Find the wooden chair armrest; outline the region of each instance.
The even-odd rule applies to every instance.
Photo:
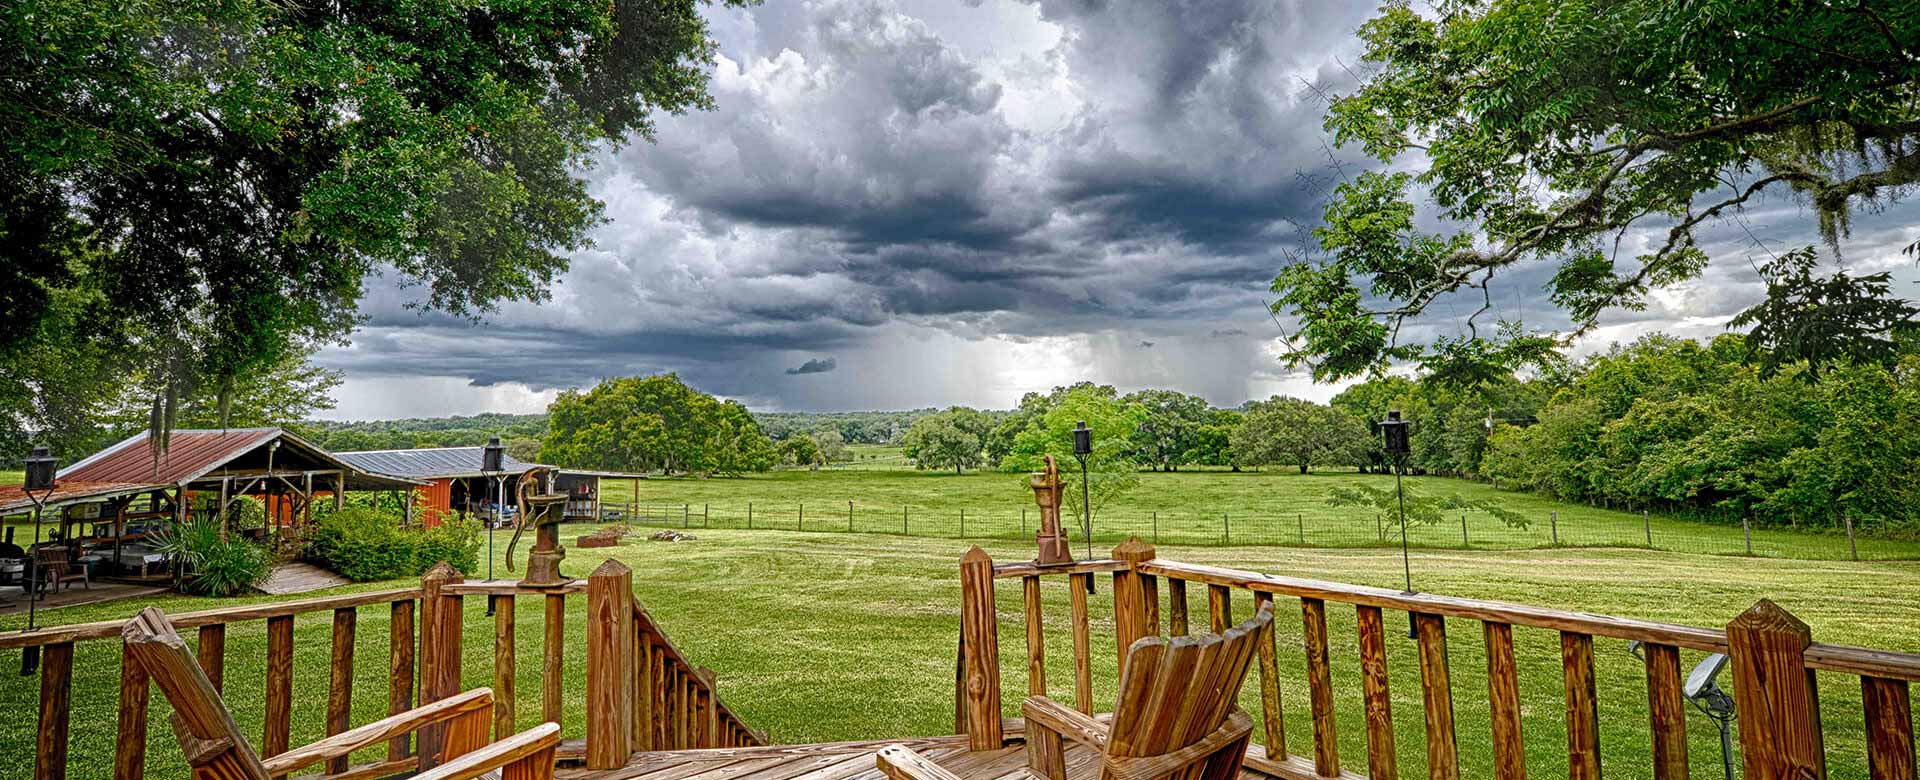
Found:
[[[1076,742],[1104,751],[1108,740],[1109,725],[1101,722],[1086,714],[1044,696],[1034,696],[1025,700],[1022,705],[1023,716]]]
[[[526,759],[532,758],[545,763],[545,773],[521,775],[527,777],[552,777],[553,753],[559,743],[559,724],[547,722],[472,751],[429,770],[413,776],[412,780],[470,780]],[[518,776],[510,772],[502,774],[507,777]],[[542,752],[546,753],[545,758],[538,758]]]
[[[958,776],[904,745],[895,744],[883,747],[876,755],[876,767],[892,780],[961,780]]]
[[[1166,754],[1144,757],[1102,757],[1110,780],[1155,780],[1192,765],[1248,736],[1252,730],[1252,718],[1243,710],[1236,708],[1222,726],[1192,745]]]
[[[341,733],[263,760],[263,764],[270,776],[284,775],[326,760],[346,756],[357,750],[385,742],[391,738],[412,733],[427,725],[477,710],[488,710],[492,708],[493,696],[491,690],[483,687],[468,691],[398,714]]]

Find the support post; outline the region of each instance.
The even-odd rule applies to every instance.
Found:
[[[1001,692],[992,560],[980,547],[974,546],[963,556],[960,567],[962,604],[961,649],[964,680],[964,712],[969,751],[998,750],[1004,742],[1001,718]]]
[[[1825,779],[1826,773],[1815,673],[1805,665],[1804,653],[1811,642],[1809,626],[1765,598],[1728,624],[1727,637],[1734,676],[1734,698],[1742,704],[1738,723],[1745,778],[1752,780],[1775,780],[1779,778]]]
[[[422,578],[422,612],[419,659],[421,678],[420,703],[424,705],[458,694],[460,688],[462,629],[462,596],[443,592],[446,585],[463,582],[462,574],[444,561],[434,565]],[[437,766],[447,738],[448,725],[443,722],[424,726],[418,733],[419,764],[423,770]]]
[[[1155,548],[1136,537],[1132,537],[1115,548],[1112,554],[1114,558],[1128,564],[1128,568],[1114,572],[1114,602],[1117,650],[1120,667],[1123,674],[1128,649],[1136,640],[1158,632],[1149,623],[1149,597],[1146,576],[1137,571],[1138,564],[1155,558]]]
[[[588,769],[604,770],[624,767],[632,752],[634,611],[631,569],[623,564],[609,558],[588,577],[588,608],[586,765]]]

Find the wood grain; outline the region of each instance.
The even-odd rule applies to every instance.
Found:
[[[992,750],[1002,747],[1001,713],[997,628],[991,558],[979,546],[973,546],[962,558],[960,569],[962,628],[965,650],[967,735],[972,750]]]
[[[1091,686],[1091,643],[1087,592],[1092,588],[1093,576],[1092,572],[1070,575],[1072,637],[1075,662],[1075,705],[1082,713],[1091,714],[1093,710]]]
[[[225,644],[226,628],[225,624],[210,624],[198,628],[197,657],[199,664],[216,692],[223,690]]]
[[[1447,655],[1444,618],[1438,615],[1416,613],[1414,619],[1419,649],[1428,772],[1430,780],[1459,780],[1459,770]]]
[[[1599,729],[1592,641],[1590,636],[1574,632],[1562,632],[1560,636],[1565,700],[1569,772],[1569,780],[1601,780],[1601,765],[1599,742]]]
[[[494,614],[493,673],[493,689],[495,693],[493,717],[493,733],[496,739],[502,739],[515,733],[516,672],[515,607],[516,603],[514,595],[492,595],[487,597]]]
[[[1652,744],[1651,756],[1655,780],[1685,780],[1688,776],[1688,762],[1686,728],[1688,709],[1683,692],[1679,649],[1671,645],[1643,644],[1649,701],[1649,721]]]
[[[1741,750],[1747,777],[1784,778],[1826,778],[1825,766],[1814,671],[1805,667],[1804,653],[1811,640],[1808,627],[1785,610],[1764,599],[1729,623],[1726,632],[1735,684],[1734,699],[1743,703],[1738,718]]]
[[[413,707],[415,683],[414,645],[415,601],[395,601],[390,605],[388,715],[405,712]],[[390,738],[388,745],[388,762],[403,760],[412,754],[412,735],[404,734]]]
[[[291,723],[293,680],[293,615],[282,615],[269,618],[267,622],[267,640],[264,734],[261,746],[262,757],[270,757],[288,750]]]
[[[1870,677],[1862,677],[1863,704],[1865,713],[1870,780],[1914,780],[1916,773],[1914,733],[1909,686],[1905,680]]]
[[[1495,775],[1500,780],[1524,780],[1526,774],[1525,755],[1516,665],[1511,625],[1488,621],[1482,626],[1487,659],[1488,693]]]
[[[1397,755],[1395,746],[1385,638],[1382,612],[1378,607],[1360,606],[1357,610],[1357,630],[1363,682],[1363,695],[1368,751],[1368,771],[1372,780],[1397,780]],[[1276,760],[1285,760],[1283,755]]]
[[[1043,696],[1047,695],[1044,644],[1044,628],[1040,582],[1040,576],[1022,577],[1024,604],[1029,696]]]
[[[1303,633],[1307,665],[1311,712],[1314,730],[1314,765],[1317,773],[1326,777],[1338,776],[1340,769],[1334,695],[1328,649],[1328,634],[1324,602],[1317,599],[1302,599]]]
[[[339,608],[334,611],[330,652],[330,672],[325,727],[326,736],[334,736],[348,729],[353,685],[354,650],[357,618],[356,608]],[[349,766],[348,757],[342,756],[329,762],[327,773],[345,772]]]
[[[40,675],[38,726],[34,772],[35,780],[62,780],[66,777],[70,718],[71,686],[74,646],[70,641],[43,646]]]
[[[121,672],[114,760],[114,780],[141,780],[144,774],[148,710],[150,690],[149,676],[144,668],[123,643],[121,650]]]
[[[1263,730],[1267,754],[1283,760],[1288,752],[1284,726],[1284,712],[1280,694],[1274,631],[1270,627],[1265,636],[1258,639],[1258,667]],[[1272,604],[1273,594],[1255,593],[1255,610]]]

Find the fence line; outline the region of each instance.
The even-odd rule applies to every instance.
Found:
[[[1823,534],[1796,530],[1723,525],[1687,519],[1622,514],[1621,520],[1564,517],[1556,509],[1512,526],[1486,512],[1461,512],[1407,530],[1408,545],[1427,549],[1516,550],[1567,547],[1619,547],[1675,552],[1815,560],[1920,560],[1920,543],[1855,535],[1850,523],[1843,532]],[[972,539],[1029,539],[1037,530],[1038,512],[854,502],[750,502],[731,505],[683,502],[629,502],[605,505],[604,519],[643,526],[885,534]],[[1298,512],[1218,511],[1195,509],[1177,512],[1095,513],[1092,536],[1095,543],[1114,543],[1135,536],[1157,543],[1188,545],[1262,545],[1322,548],[1398,547],[1402,532],[1389,516],[1372,510],[1334,509],[1332,517]],[[1068,534],[1077,542],[1085,542],[1077,518],[1068,518]]]

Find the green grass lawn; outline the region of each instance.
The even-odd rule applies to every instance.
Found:
[[[610,554],[634,567],[637,595],[693,660],[718,671],[723,698],[751,724],[785,743],[935,734],[951,732],[953,655],[958,622],[956,563],[966,544],[951,539],[712,529],[677,545],[633,540],[613,550],[570,550],[565,571],[581,576]],[[1920,652],[1920,563],[1815,562],[1676,554],[1620,549],[1557,549],[1518,551],[1414,551],[1415,585],[1432,592],[1709,626],[1721,625],[1764,595],[1809,622],[1818,640]],[[1401,563],[1396,550],[1160,546],[1161,557],[1382,586],[1398,586]],[[1604,761],[1610,777],[1646,777],[1648,742],[1642,669],[1619,641],[1596,641]],[[1559,644],[1550,631],[1516,631],[1526,743],[1534,777],[1565,774]],[[118,667],[117,646],[105,641],[83,643],[76,654],[72,774],[78,780],[104,780],[110,773]],[[1483,656],[1477,624],[1453,620],[1449,638],[1459,739],[1466,778],[1490,776]],[[315,613],[296,620],[294,744],[322,735],[330,616]],[[1352,608],[1329,611],[1343,763],[1364,769],[1364,735]],[[1834,777],[1865,776],[1858,683],[1848,676],[1822,675],[1827,743]],[[227,686],[230,704],[249,735],[262,723],[264,624],[256,622],[229,628]],[[1393,632],[1390,665],[1402,776],[1425,774],[1414,644]],[[360,724],[384,715],[387,610],[360,609],[353,720]],[[0,778],[28,777],[37,686],[11,674],[0,685],[0,746]],[[1282,598],[1276,626],[1289,745],[1309,745],[1306,691],[1297,602]],[[1026,686],[1019,586],[1007,581],[998,588],[1006,712],[1013,715]],[[518,705],[523,727],[538,713],[539,603],[528,598],[518,609]],[[1050,582],[1045,594],[1050,682],[1056,696],[1072,696],[1066,584]],[[584,600],[574,598],[569,623],[567,736],[583,735]],[[1110,702],[1115,689],[1109,584],[1093,599],[1096,701]],[[477,599],[466,604],[466,686],[490,684],[492,624]],[[168,597],[62,610],[44,616],[60,623],[123,617],[150,603],[178,612],[240,602]],[[179,754],[165,725],[166,707],[156,695],[149,736],[150,778],[184,777]],[[1688,724],[1697,776],[1717,776],[1717,741],[1708,722],[1695,715]],[[989,539],[983,544],[999,561],[1030,557],[1029,544]],[[0,616],[0,630],[18,629],[25,619]],[[592,527],[568,526],[562,536],[569,542]],[[1202,590],[1194,590],[1195,615],[1204,613]],[[1394,613],[1388,626],[1404,627],[1405,615]],[[1257,712],[1252,682],[1245,703]]]
[[[953,473],[857,468],[779,471],[735,478],[673,477],[640,481],[637,499],[628,481],[607,481],[602,498],[606,508],[625,507],[645,524],[799,529],[834,530],[960,537],[963,512],[966,538],[1028,539],[1038,515],[1023,475],[988,472]],[[1095,514],[1095,543],[1110,545],[1130,535],[1180,544],[1271,544],[1326,547],[1397,546],[1400,537],[1372,511],[1327,506],[1327,493],[1338,485],[1360,483],[1392,488],[1392,476],[1323,471],[1304,475],[1285,470],[1241,472],[1208,470],[1141,474],[1139,485]],[[1514,549],[1565,546],[1646,546],[1649,535],[1656,549],[1715,554],[1744,554],[1748,548],[1741,527],[1593,508],[1451,478],[1415,477],[1406,480],[1410,491],[1492,500],[1527,517],[1526,528],[1510,528],[1482,511],[1409,532],[1412,544],[1438,548],[1462,548],[1479,549]],[[1846,537],[1836,533],[1801,533],[1771,528],[1752,531],[1752,552],[1759,556],[1844,559],[1850,556]],[[1920,542],[1862,537],[1857,540],[1861,558],[1920,559]]]

